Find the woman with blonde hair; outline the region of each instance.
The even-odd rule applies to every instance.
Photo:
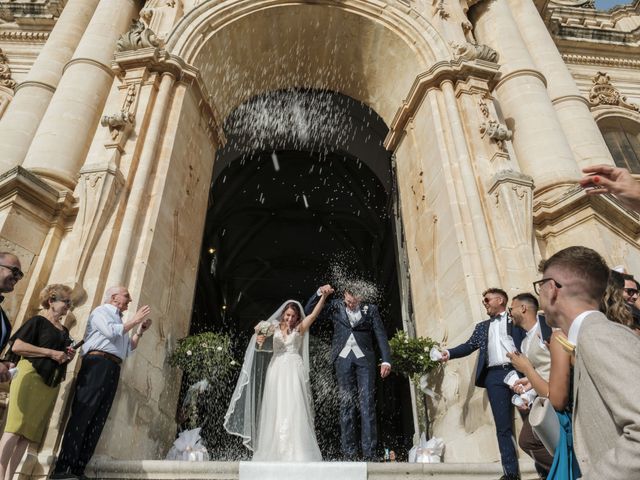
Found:
[[[40,292],[40,300],[43,310],[41,315],[36,315],[23,324],[10,340],[12,354],[21,358],[17,365],[17,373],[10,387],[8,414],[4,433],[0,441],[0,480],[11,480],[29,443],[40,443],[50,417],[58,394],[60,384],[65,377],[67,363],[75,356],[75,350],[70,347],[72,343],[68,330],[60,321],[72,307],[71,290],[67,285],[54,284],[46,287]]]

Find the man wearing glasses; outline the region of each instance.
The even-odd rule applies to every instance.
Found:
[[[574,348],[575,356],[573,395],[573,432],[574,448],[584,480],[607,479],[640,479],[640,384],[635,380],[640,370],[640,340],[628,327],[611,321],[598,310],[610,273],[606,262],[597,252],[585,247],[575,246],[559,251],[541,264],[542,279],[534,283],[539,294],[541,307],[545,312],[549,326],[561,328]]]
[[[14,290],[16,283],[24,277],[19,259],[13,254],[6,252],[0,252],[0,304],[4,298],[1,294],[8,293]],[[0,306],[0,351],[3,350],[11,335],[11,324],[3,309]],[[0,382],[8,382],[11,378],[9,371],[14,365],[8,362],[0,362]]]
[[[522,329],[515,326],[506,311],[508,296],[504,290],[497,288],[491,288],[483,292],[483,305],[490,318],[477,324],[469,340],[458,346],[442,352],[442,361],[465,357],[479,349],[479,353],[476,367],[475,386],[486,388],[495,423],[498,443],[504,475],[499,480],[519,480],[520,476],[513,430],[513,406],[511,402],[512,393],[508,385],[503,382],[506,374],[514,368],[506,354],[519,349],[526,332]]]

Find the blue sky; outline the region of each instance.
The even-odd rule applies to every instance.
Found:
[[[595,5],[596,3],[596,8],[600,10],[607,10],[617,5],[623,5],[632,3],[632,0],[596,0]]]

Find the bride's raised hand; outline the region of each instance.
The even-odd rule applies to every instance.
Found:
[[[333,294],[335,290],[329,285],[325,285],[327,286],[322,287],[321,296],[325,297],[326,298]]]
[[[266,339],[266,336],[264,335],[258,335],[256,339],[256,342],[259,347],[262,347]]]

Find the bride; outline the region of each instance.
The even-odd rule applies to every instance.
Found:
[[[322,309],[326,299],[333,291],[325,290],[311,314],[305,317],[303,308],[299,302],[291,300],[286,302],[265,322],[258,324],[246,350],[243,366],[224,421],[224,427],[230,433],[242,437],[244,445],[254,452],[252,461],[312,462],[322,460],[315,434],[312,400],[309,379],[308,342],[308,331]]]

